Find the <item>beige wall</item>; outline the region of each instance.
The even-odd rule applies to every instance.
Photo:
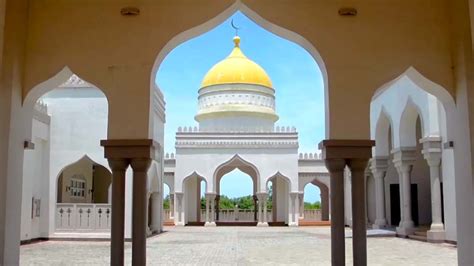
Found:
[[[59,182],[61,185],[61,195],[60,202],[65,203],[92,203],[92,194],[87,192],[92,189],[93,181],[93,162],[87,158],[83,158],[77,162],[65,168],[62,172],[60,178],[62,178],[61,182]],[[80,175],[86,181],[85,196],[84,198],[75,197],[71,196],[70,191],[66,191],[66,188],[71,186],[71,179],[76,175]]]
[[[412,65],[429,78],[453,92],[448,24],[448,14],[443,0],[354,1],[360,15],[352,18],[338,16],[338,8],[345,5],[346,1],[290,1],[280,1],[262,0],[243,2],[264,18],[301,35],[316,47],[326,64],[329,80],[330,138],[369,138],[369,104],[374,91],[386,82],[396,77]],[[32,2],[29,29],[26,85],[23,91],[24,96],[38,83],[51,77],[66,65],[82,77],[100,87],[109,98],[110,112],[109,138],[134,137],[148,137],[149,84],[152,66],[157,55],[167,42],[178,33],[205,22],[231,5],[234,1],[210,0],[192,1],[188,0],[168,1],[145,0],[138,3],[142,13],[136,17],[123,17],[119,15],[120,8],[131,2],[101,0],[91,1],[40,0]],[[123,120],[128,121],[129,126],[124,128],[118,125]],[[349,116],[358,117],[347,121],[342,118]],[[122,107],[133,104],[136,108],[130,109]]]
[[[0,240],[0,263],[17,265],[19,253],[20,218],[21,185],[24,132],[21,110],[21,101],[35,85],[53,76],[67,64],[77,74],[101,88],[109,98],[109,138],[146,138],[150,136],[149,121],[150,77],[155,58],[168,41],[179,33],[209,20],[231,5],[233,0],[84,0],[80,1],[60,0],[6,0],[0,0],[0,49],[0,196]],[[459,112],[460,138],[472,143],[456,143],[456,150],[466,157],[456,160],[456,169],[467,169],[456,177],[456,202],[458,209],[458,247],[460,264],[471,265],[474,260],[473,230],[474,212],[473,184],[471,166],[474,162],[470,155],[474,147],[473,137],[474,123],[474,97],[472,89],[474,84],[471,35],[468,0],[337,0],[333,1],[293,0],[244,0],[247,5],[265,19],[300,34],[316,47],[325,63],[328,75],[330,119],[330,138],[351,139],[369,139],[369,103],[374,91],[384,83],[396,77],[411,65],[428,78],[444,86],[455,98]],[[342,6],[356,6],[360,14],[354,18],[345,18],[337,16],[337,9]],[[120,7],[134,5],[142,9],[139,17],[123,17],[119,15]]]
[[[93,198],[94,203],[108,203],[109,195],[109,187],[111,184],[111,174],[109,170],[104,167],[100,165],[95,165],[94,176],[93,175],[94,189],[94,200]]]

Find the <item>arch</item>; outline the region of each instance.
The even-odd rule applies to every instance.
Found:
[[[399,131],[400,147],[414,147],[417,145],[416,132],[416,126],[418,117],[420,117],[421,122],[422,136],[424,135],[424,127],[425,129],[423,118],[420,114],[418,106],[409,98],[400,118],[399,126],[400,125]]]
[[[257,24],[268,31],[274,34],[297,44],[304,48],[314,59],[317,63],[323,77],[325,101],[325,134],[327,139],[329,136],[329,114],[328,73],[324,62],[320,54],[314,45],[302,36],[297,33],[277,25],[267,20],[248,7],[240,0],[236,0],[233,4],[216,16],[200,25],[194,27],[184,31],[171,38],[168,42],[160,51],[156,57],[152,70],[150,78],[150,91],[157,90],[162,98],[163,95],[156,83],[155,78],[159,68],[165,57],[176,47],[182,43],[195,37],[205,33],[222,23],[236,12],[240,11]],[[152,112],[152,108],[150,108],[150,112]]]
[[[393,133],[389,132],[393,129],[393,123],[390,117],[384,107],[382,107],[375,127],[375,132],[373,137],[376,141],[376,145],[374,148],[375,152],[374,156],[389,156],[390,150],[390,142],[389,135],[393,144]]]
[[[187,176],[182,180],[182,188],[186,187],[185,186],[186,181],[190,180],[191,178],[196,177],[200,180],[198,181],[204,181],[206,185],[206,191],[207,189],[207,182],[206,178],[202,175],[201,176],[198,172],[194,171],[194,172]]]
[[[23,101],[23,113],[25,116],[25,120],[27,124],[26,130],[25,134],[28,139],[31,139],[32,131],[32,126],[30,122],[33,117],[33,109],[36,103],[42,96],[66,83],[75,73],[67,66],[66,66],[57,73],[57,74],[50,78],[33,87],[26,96]],[[96,86],[89,82],[81,79],[91,86],[91,87],[100,91],[104,96],[107,100],[108,104],[108,98],[104,91],[100,89]],[[76,73],[76,76],[80,77]]]
[[[393,80],[388,82],[375,91],[371,101],[373,101],[391,87],[391,86],[404,77],[409,78],[415,85],[428,93],[433,95],[443,104],[446,109],[450,109],[455,108],[455,103],[454,99],[449,92],[440,85],[432,81],[423,75],[416,69],[411,65],[406,71]]]
[[[63,173],[68,169],[83,162],[87,162],[88,164],[92,165],[91,174],[91,184],[88,184],[86,177],[82,176],[78,179],[84,179],[85,184],[86,186],[82,188],[87,194],[91,194],[91,203],[107,203],[109,200],[109,189],[111,185],[112,181],[112,174],[109,169],[91,159],[88,155],[84,155],[78,160],[63,167],[56,177],[55,183],[56,187],[56,196],[57,202],[63,202],[62,198],[63,186]],[[102,175],[109,177],[105,180],[103,179],[97,180],[96,178],[97,172],[103,171]]]
[[[253,190],[255,194],[258,189],[260,182],[260,175],[258,170],[256,166],[240,157],[237,153],[230,159],[217,167],[214,172],[213,181],[216,186],[215,188],[217,193],[219,193],[219,187],[220,179],[225,175],[235,169],[238,169],[244,173],[245,173],[251,177],[253,181]]]
[[[268,187],[268,183],[274,179],[277,178],[281,178],[286,181],[287,184],[289,189],[291,189],[291,182],[290,178],[289,178],[278,171],[273,175],[266,179],[266,184],[265,188],[267,191]]]

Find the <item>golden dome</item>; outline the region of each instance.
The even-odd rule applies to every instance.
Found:
[[[229,56],[212,67],[207,73],[202,81],[201,88],[213,85],[224,84],[250,84],[261,85],[272,89],[272,82],[264,69],[257,64],[246,57],[242,52],[239,46],[240,42],[240,38],[236,35],[233,40],[234,40],[235,47],[229,55]]]

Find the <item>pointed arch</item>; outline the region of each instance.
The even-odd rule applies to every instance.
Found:
[[[379,113],[379,115],[376,123],[375,128],[374,136],[371,136],[376,140],[376,145],[374,148],[375,152],[374,156],[388,156],[390,152],[390,140],[393,144],[393,123],[391,118],[385,108],[386,107],[382,107]]]
[[[287,184],[289,189],[291,189],[291,179],[286,176],[280,172],[278,170],[275,174],[267,178],[265,182],[266,182],[265,190],[266,189],[268,189],[268,183],[274,179],[277,178],[281,178],[286,181]]]
[[[151,72],[150,81],[150,90],[157,90],[162,98],[163,95],[155,81],[155,78],[159,68],[164,59],[174,48],[188,40],[205,33],[216,27],[234,14],[235,12],[240,11],[257,24],[268,31],[283,38],[291,41],[303,47],[314,59],[317,63],[323,77],[325,101],[325,123],[326,137],[329,137],[329,112],[328,89],[328,73],[324,62],[320,54],[314,45],[309,41],[299,34],[271,22],[267,20],[248,7],[240,0],[236,0],[233,4],[216,16],[207,21],[202,24],[184,31],[171,38],[165,46],[160,51],[157,55]]]
[[[423,137],[424,127],[425,129],[423,118],[420,111],[418,106],[412,101],[410,97],[409,97],[405,107],[401,115],[399,124],[400,126],[399,131],[399,135],[400,147],[414,147],[417,145],[416,132],[417,121],[418,117],[421,121],[422,135]]]
[[[235,169],[238,169],[252,178],[253,182],[253,192],[256,193],[259,186],[259,182],[260,176],[258,169],[255,165],[245,160],[237,154],[232,157],[232,158],[225,162],[221,164],[215,169],[213,177],[213,181],[215,185],[216,192],[219,193],[220,187],[220,181],[223,176]]]
[[[32,129],[32,125],[30,122],[33,118],[33,109],[37,101],[43,96],[49,92],[58,88],[65,83],[74,75],[81,78],[76,74],[67,66],[65,66],[55,75],[47,80],[44,81],[32,88],[27,95],[23,98],[23,108],[24,121],[27,123],[26,132],[25,132],[27,139],[31,139]],[[108,104],[108,98],[104,91],[99,88],[91,83],[82,79],[88,86],[89,84],[91,88],[96,89],[102,93],[106,99]]]
[[[110,170],[106,167],[96,162],[86,154],[78,160],[65,166],[60,170],[56,176],[55,182],[56,186],[56,194],[57,202],[62,202],[62,193],[68,190],[62,191],[68,185],[63,185],[64,179],[63,173],[70,168],[80,164],[84,162],[90,164],[92,167],[91,171],[92,173],[92,184],[87,184],[88,180],[84,180],[86,187],[84,187],[86,195],[91,194],[91,199],[93,203],[106,203],[109,199],[109,189],[112,182],[112,174]],[[102,175],[105,179],[96,180],[95,176],[102,171]]]

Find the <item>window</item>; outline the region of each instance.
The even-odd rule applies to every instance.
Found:
[[[70,183],[70,193],[72,197],[80,197],[85,198],[86,182],[83,176],[81,175],[75,175],[71,178]]]

